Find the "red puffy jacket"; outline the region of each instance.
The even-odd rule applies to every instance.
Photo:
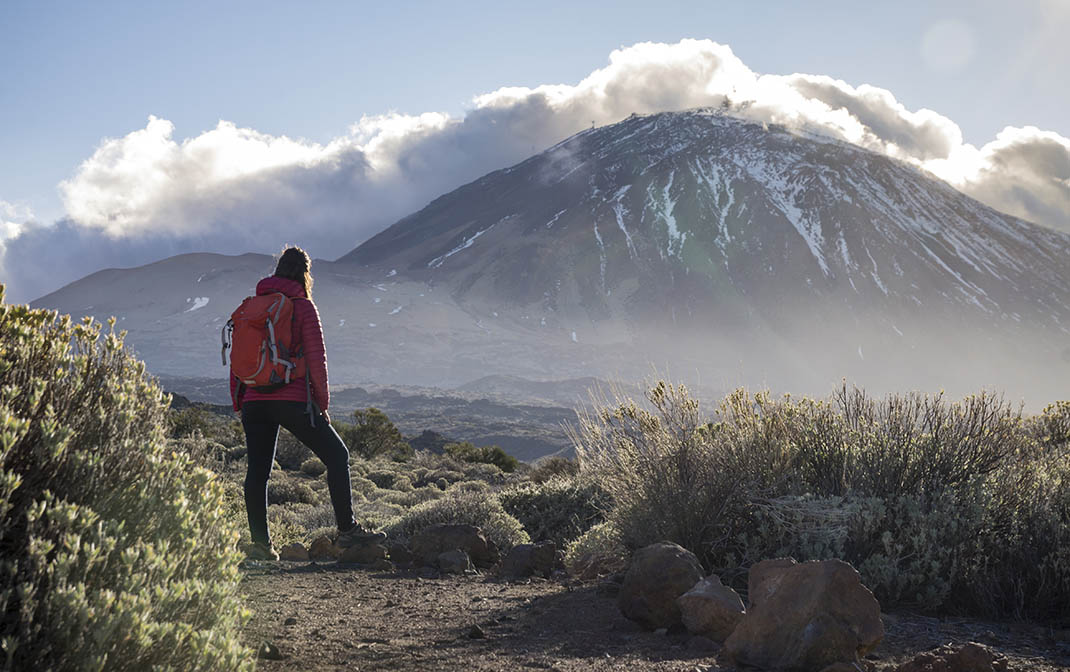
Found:
[[[317,308],[311,299],[307,299],[303,286],[294,280],[272,276],[260,280],[256,287],[256,296],[280,292],[294,300],[293,325],[293,342],[303,348],[307,374],[311,385],[312,400],[324,411],[328,409],[330,400],[324,338]],[[230,376],[230,386],[233,408],[237,412],[244,401],[267,400],[307,401],[306,378],[298,378],[271,393],[259,392],[239,384],[236,377]]]

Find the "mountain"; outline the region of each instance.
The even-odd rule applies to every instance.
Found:
[[[911,166],[848,144],[772,125],[756,124],[712,111],[697,110],[629,118],[617,124],[585,131],[515,166],[492,173],[437,199],[336,260],[314,262],[315,292],[325,323],[333,377],[342,382],[375,381],[443,386],[462,384],[486,376],[520,376],[533,381],[595,377],[629,381],[653,371],[720,390],[740,384],[825,395],[841,376],[875,389],[946,389],[959,393],[987,385],[1041,402],[1059,394],[1070,365],[1070,237],[994,211]],[[76,313],[116,314],[152,370],[173,375],[208,375],[209,336],[261,275],[270,272],[270,258],[259,256],[184,255],[142,268],[96,273],[34,303]]]

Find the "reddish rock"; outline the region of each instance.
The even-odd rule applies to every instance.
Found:
[[[856,663],[882,640],[884,631],[877,600],[861,583],[858,573],[848,564],[838,560],[831,560],[796,564],[792,561],[778,560],[754,565],[748,583],[752,591],[746,613],[725,644],[726,653],[735,665],[799,671],[821,670],[837,663]]]
[[[339,557],[341,550],[332,541],[328,536],[322,535],[313,541],[309,549],[309,555],[312,560],[333,560]]]
[[[301,561],[305,562],[309,561],[310,557],[309,551],[300,542],[296,542],[283,547],[279,552],[280,556],[280,560],[293,561]]]

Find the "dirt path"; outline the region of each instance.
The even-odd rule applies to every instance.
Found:
[[[696,650],[686,633],[645,633],[620,616],[608,586],[539,580],[512,584],[488,575],[440,577],[433,571],[373,572],[339,564],[283,563],[250,563],[245,572],[244,589],[255,615],[246,629],[247,642],[254,647],[264,640],[274,642],[284,659],[259,661],[258,669],[270,672],[284,670],[543,670],[714,671],[732,669],[718,666],[717,650]],[[942,644],[978,641],[1009,655],[1012,670],[1070,670],[1070,633],[1032,626],[930,618],[901,614],[887,617],[887,634],[872,661],[882,670]]]

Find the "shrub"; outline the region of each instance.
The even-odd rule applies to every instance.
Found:
[[[736,391],[722,400],[711,421],[704,421],[684,388],[659,383],[648,394],[649,410],[627,400],[586,414],[573,435],[583,474],[600,483],[610,497],[606,520],[626,550],[666,538],[694,551],[707,566],[742,588],[749,565],[763,558],[789,554],[800,560],[839,557],[853,564],[884,605],[965,612],[989,617],[1058,618],[1070,605],[1070,448],[1066,441],[1070,404],[1056,403],[1029,420],[998,397],[982,393],[951,404],[941,396],[891,395],[878,401],[845,386],[828,400],[778,399]]]
[[[382,456],[394,459],[406,459],[412,455],[413,451],[410,445],[404,439],[400,432],[384,413],[376,408],[370,407],[353,411],[352,416],[354,424],[336,424],[335,429],[351,450],[366,459]]]
[[[315,477],[324,474],[327,470],[325,464],[317,457],[312,457],[302,463],[300,467],[301,472]]]
[[[291,478],[281,477],[270,478],[268,484],[268,504],[303,503],[313,504],[318,500],[316,494],[308,484]]]
[[[565,546],[565,565],[572,574],[582,574],[592,565],[601,569],[600,573],[606,573],[625,568],[628,552],[621,542],[619,534],[608,521],[594,525],[577,538]]]
[[[280,428],[276,445],[275,460],[283,469],[293,471],[299,470],[301,466],[305,461],[314,457],[312,451],[284,428]]]
[[[5,552],[0,567],[0,605],[3,615],[1,644],[8,669],[139,670],[153,667],[198,670],[253,669],[252,653],[240,645],[240,627],[248,615],[239,601],[237,532],[228,520],[223,487],[210,472],[193,464],[187,455],[166,450],[165,439],[167,399],[124,348],[121,333],[101,334],[101,326],[87,318],[78,324],[56,313],[0,304],[0,540]]]
[[[581,535],[593,525],[603,520],[602,510],[609,505],[607,494],[597,484],[589,480],[579,480],[567,478],[558,478],[541,483],[524,483],[505,489],[498,495],[505,511],[519,520],[533,541],[552,540],[561,550],[569,542]]]
[[[497,497],[481,493],[447,492],[444,497],[417,505],[407,511],[385,531],[393,538],[408,539],[424,528],[437,524],[467,524],[479,527],[489,540],[493,541],[503,553],[518,544],[529,543],[530,539],[519,522],[505,511]]]
[[[575,460],[555,455],[539,459],[527,475],[528,480],[537,483],[542,483],[560,477],[571,477],[579,474],[579,463]]]
[[[464,462],[491,464],[496,466],[504,472],[513,472],[517,467],[518,462],[516,458],[507,454],[498,446],[485,446],[479,447],[469,442],[447,444],[444,448],[446,454]]]

